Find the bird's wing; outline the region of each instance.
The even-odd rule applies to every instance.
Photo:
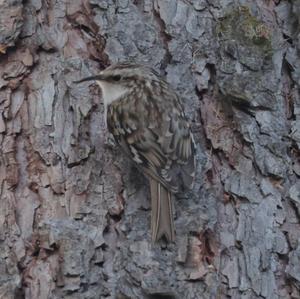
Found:
[[[181,105],[175,94],[172,98],[164,102],[150,98],[145,101],[135,101],[133,110],[133,104],[128,101],[124,101],[116,102],[109,106],[107,123],[110,131],[121,146],[143,170],[146,174],[159,181],[173,192],[178,192],[178,174],[182,177],[184,184],[191,188],[193,182],[195,163],[194,159],[195,147],[192,134]]]

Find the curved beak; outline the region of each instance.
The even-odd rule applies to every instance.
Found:
[[[93,75],[95,76],[91,76],[78,80],[79,81],[74,81],[72,82],[77,84],[82,82],[95,80],[100,81],[104,79],[104,76],[102,75]]]

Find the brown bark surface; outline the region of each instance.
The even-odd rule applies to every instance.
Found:
[[[239,0],[0,0],[0,299],[118,298],[190,298],[279,299],[300,298],[300,154],[300,0]],[[166,78],[181,96],[197,142],[197,177],[195,188],[178,196],[175,202],[176,243],[165,247],[151,244],[149,186],[144,178],[114,143],[106,130],[100,89],[91,82],[75,85],[73,81],[97,72],[112,62],[128,60],[152,66]]]

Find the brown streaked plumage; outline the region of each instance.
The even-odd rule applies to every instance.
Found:
[[[166,82],[152,69],[141,65],[126,63],[120,63],[111,66],[102,71],[98,75],[86,78],[79,81],[95,80],[101,88],[107,116],[107,127],[124,150],[147,176],[150,183],[152,210],[152,240],[156,243],[163,235],[169,242],[174,241],[175,235],[172,207],[172,193],[178,193],[179,177],[188,188],[192,186],[195,174],[195,146],[189,124],[184,114],[183,107],[179,98],[170,85]]]

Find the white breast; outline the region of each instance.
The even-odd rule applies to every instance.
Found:
[[[100,87],[102,91],[102,95],[104,103],[104,117],[106,125],[107,125],[107,106],[111,104],[113,102],[119,99],[119,98],[127,93],[129,89],[118,84],[114,84],[103,81],[96,81],[97,83]]]
[[[119,99],[119,98],[127,93],[129,89],[123,86],[118,84],[114,84],[103,81],[97,81],[97,83],[100,87],[102,91],[102,95],[105,107],[106,107],[113,102]]]

